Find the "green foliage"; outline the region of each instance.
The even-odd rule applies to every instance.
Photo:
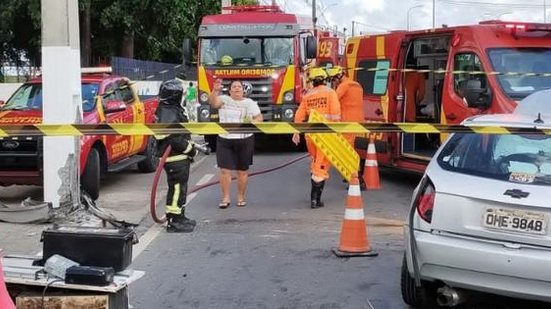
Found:
[[[220,0],[79,0],[79,8],[82,14],[88,7],[90,14],[90,32],[92,46],[91,59],[107,58],[116,55],[120,55],[121,45],[124,37],[134,37],[134,58],[172,62],[181,62],[181,51],[183,39],[189,37],[194,43],[197,38],[197,31],[202,17],[209,14],[217,14],[220,10]],[[19,61],[22,56],[38,64],[40,60],[40,31],[41,27],[40,12],[40,0],[0,0],[0,63],[6,60]],[[239,1],[243,2],[256,2],[254,1]]]

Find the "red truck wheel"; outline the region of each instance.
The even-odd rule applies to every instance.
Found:
[[[138,163],[138,168],[140,172],[146,173],[150,173],[156,170],[159,163],[159,158],[157,155],[157,143],[155,138],[149,137],[147,148],[143,154],[147,158]]]
[[[100,186],[100,155],[96,148],[92,148],[89,153],[87,161],[83,172],[81,178],[81,185],[82,189],[86,191],[93,200],[97,200],[99,196]]]

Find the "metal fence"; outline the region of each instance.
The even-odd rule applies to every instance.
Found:
[[[178,77],[184,79],[196,80],[196,68],[193,66],[187,66],[180,64],[175,64],[159,62],[139,60],[129,58],[113,57],[111,59],[111,65],[114,73],[119,75],[128,77],[132,80],[153,80],[162,81]]]

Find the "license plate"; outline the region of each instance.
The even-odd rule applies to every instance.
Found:
[[[483,226],[487,228],[508,231],[512,231],[531,234],[543,235],[547,234],[548,217],[545,213],[530,211],[512,209],[502,208],[487,208],[483,216]]]

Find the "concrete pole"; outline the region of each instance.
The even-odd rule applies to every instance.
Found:
[[[73,124],[82,122],[79,35],[78,8],[78,0],[41,0],[42,28],[42,70],[43,92],[43,123],[48,124]],[[80,190],[79,185],[80,139],[76,137],[44,137],[44,150],[43,163],[44,171],[44,200],[51,203],[54,208],[62,206],[73,206],[79,203]]]
[[[316,5],[317,7],[316,1],[317,0],[312,0],[312,19],[314,31],[316,28],[317,20]]]
[[[232,6],[232,1],[230,0],[221,0],[221,6],[222,8]],[[222,14],[229,14],[230,12],[231,11],[222,9]]]

